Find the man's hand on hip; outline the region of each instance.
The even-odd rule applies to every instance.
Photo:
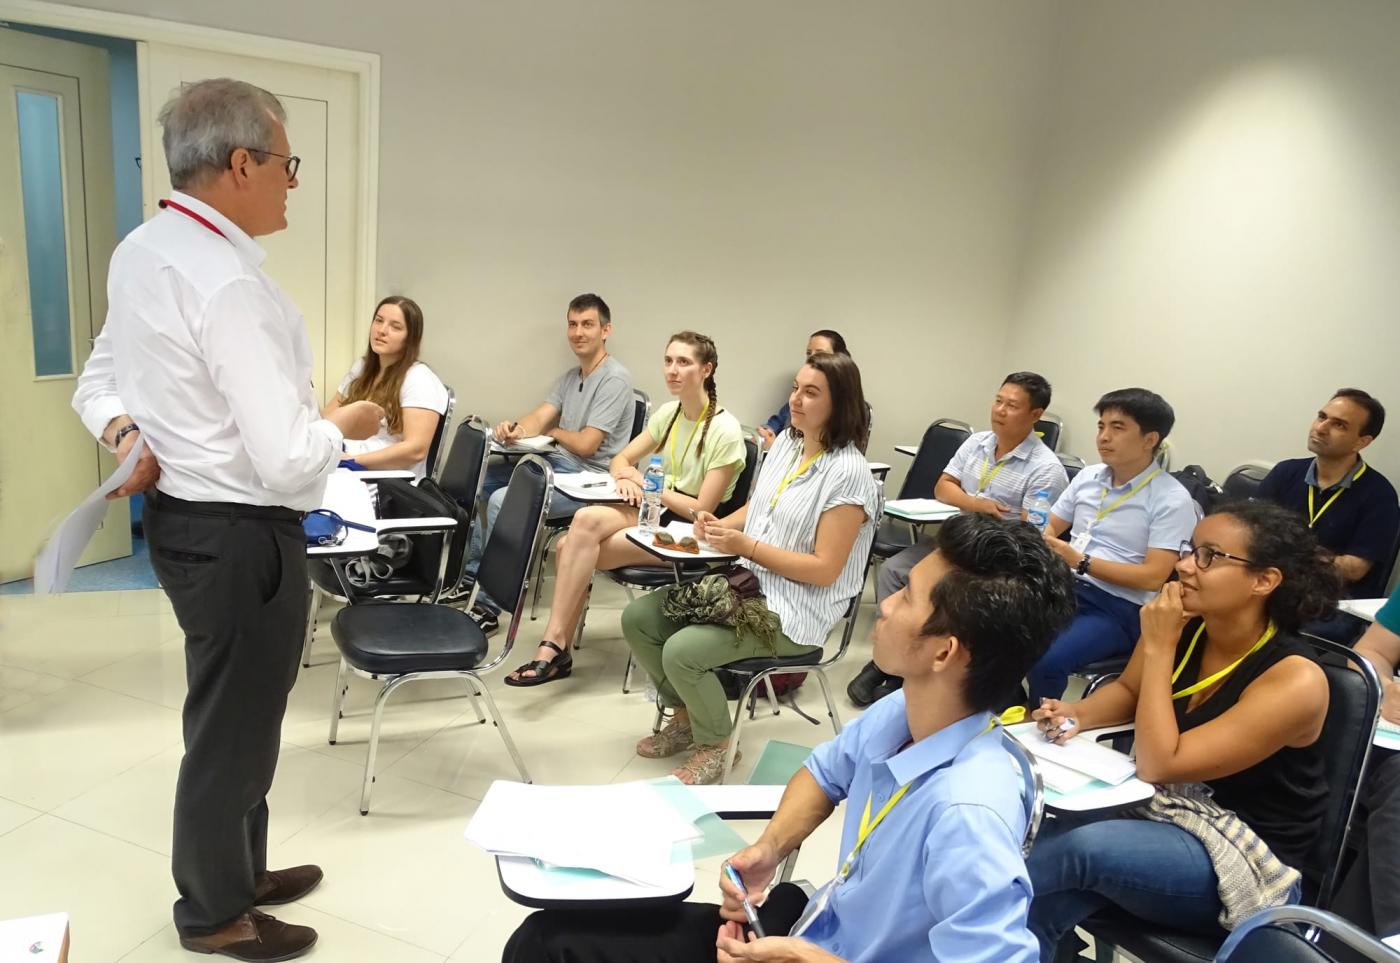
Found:
[[[374,436],[378,433],[381,421],[384,416],[383,409],[378,404],[365,400],[361,400],[344,405],[329,413],[326,418],[338,427],[344,437],[351,440],[363,440]]]

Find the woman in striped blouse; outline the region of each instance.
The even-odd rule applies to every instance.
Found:
[[[742,629],[697,620],[678,620],[663,610],[675,589],[665,589],[639,598],[624,609],[621,628],[637,660],[656,684],[662,705],[676,710],[665,729],[638,742],[637,754],[650,758],[668,757],[689,749],[692,754],[672,773],[689,785],[718,781],[732,726],[728,702],[713,669],[743,659],[767,655],[793,656],[820,646],[861,587],[878,514],[878,490],[858,444],[866,436],[869,421],[858,368],[848,356],[816,352],[797,373],[790,396],[791,426],[773,442],[747,505],[723,519],[697,511],[694,534],[716,550],[740,556],[739,564],[753,571],[763,595],[761,603],[779,624],[776,633],[754,633],[747,618]]]

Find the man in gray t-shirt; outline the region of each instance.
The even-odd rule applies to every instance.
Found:
[[[542,454],[558,472],[577,472],[587,470],[607,471],[611,458],[625,447],[633,435],[635,407],[631,375],[626,368],[606,351],[612,328],[609,307],[597,294],[582,294],[570,302],[567,313],[567,339],[579,363],[557,379],[546,401],[529,413],[494,426],[494,439],[505,446],[526,437],[546,435],[554,440],[554,446]],[[488,468],[481,494],[487,501],[483,524],[475,526],[469,570],[474,576],[483,547],[502,505],[513,464],[499,460]],[[488,631],[494,627],[500,609],[485,593],[479,593],[472,614]],[[551,505],[551,516],[568,516],[580,505],[555,491]]]

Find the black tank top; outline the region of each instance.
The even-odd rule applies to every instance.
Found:
[[[1320,738],[1309,747],[1282,749],[1251,767],[1232,775],[1208,781],[1217,803],[1239,815],[1282,861],[1314,880],[1321,870],[1310,865],[1314,845],[1322,824],[1327,794]],[[1246,687],[1279,661],[1294,654],[1313,660],[1313,650],[1296,635],[1281,632],[1239,665],[1212,694],[1188,713],[1189,696],[1173,702],[1181,733],[1214,720],[1236,704]],[[1206,639],[1204,635],[1172,688],[1176,692],[1198,681]],[[1201,622],[1194,620],[1185,628],[1175,656],[1178,664]]]

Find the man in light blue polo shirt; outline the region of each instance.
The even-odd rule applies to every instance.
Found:
[[[769,936],[746,940],[740,921],[745,919],[737,888],[721,878],[724,905],[686,903],[636,910],[535,913],[515,932],[505,950],[502,963],[734,963],[740,961],[1035,963],[1039,949],[1026,924],[1031,892],[1021,851],[1028,824],[1019,778],[991,714],[1007,687],[1019,679],[1074,610],[1072,578],[1032,528],[981,514],[959,515],[942,526],[937,550],[914,568],[907,588],[885,600],[875,632],[875,655],[881,667],[905,677],[904,691],[882,702],[817,749],[789,783],[780,806],[758,841],[730,857]],[[811,901],[792,883],[766,891],[781,860],[826,820],[846,800],[839,874]]]
[[[1146,389],[1130,388],[1106,393],[1095,406],[1099,417],[1096,444],[1104,463],[1084,468],[1054,504],[1045,539],[1077,574],[1078,614],[1028,675],[1031,703],[1062,696],[1069,674],[1089,663],[1130,653],[1139,635],[1139,609],[1160,590],[1178,561],[1180,544],[1190,539],[1201,511],[1185,488],[1154,461],[1157,453],[1174,424],[1174,411],[1162,397]],[[1072,534],[1069,543],[1060,539],[1066,529]]]
[[[1035,493],[1045,490],[1052,504],[1068,484],[1066,472],[1058,458],[1035,432],[1035,426],[1050,404],[1052,391],[1049,381],[1037,373],[1023,371],[1006,375],[991,407],[991,430],[973,434],[962,444],[942,472],[932,495],[940,501],[969,512],[977,512],[1009,519],[1022,519]],[[926,538],[882,563],[877,577],[876,596],[879,602],[905,587],[912,567],[934,550],[934,540]],[[851,680],[846,693],[857,706],[865,706],[899,688],[899,678],[880,671],[872,660]]]

